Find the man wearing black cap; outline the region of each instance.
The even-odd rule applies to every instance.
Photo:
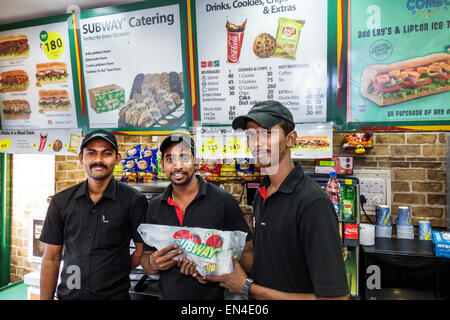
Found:
[[[238,117],[232,123],[234,129],[246,130],[250,150],[266,173],[253,203],[255,224],[254,241],[254,261],[251,269],[242,268],[239,262],[235,260],[235,269],[232,273],[222,276],[205,276],[206,280],[219,282],[231,292],[240,293],[246,298],[263,299],[346,299],[348,292],[345,267],[340,244],[337,219],[332,205],[328,197],[316,183],[304,173],[299,164],[295,165],[291,157],[290,147],[295,144],[296,138],[295,125],[291,112],[278,101],[264,101],[253,106],[247,115]],[[244,270],[251,273],[252,279],[248,277]]]
[[[53,299],[58,278],[60,262],[64,258],[64,266],[61,272],[61,281],[57,289],[57,298],[64,300],[129,299],[128,291],[130,283],[129,274],[139,263],[143,245],[142,240],[137,232],[137,227],[144,221],[147,204],[145,196],[136,190],[114,179],[112,174],[115,166],[120,160],[116,138],[109,132],[102,130],[95,130],[85,136],[80,148],[79,158],[88,176],[87,180],[55,195],[49,206],[40,239],[46,245],[42,262],[40,285],[41,290],[40,299]],[[130,257],[129,245],[132,238],[135,242],[136,250]],[[66,249],[63,255],[63,245]]]
[[[247,242],[241,257],[241,264],[248,265],[251,261],[252,244],[250,231],[237,202],[229,193],[206,181],[200,176],[195,174],[194,163],[194,144],[190,136],[182,133],[174,133],[162,142],[160,146],[160,151],[162,155],[161,166],[171,183],[162,195],[152,198],[148,208],[146,223],[176,226],[198,227],[228,231],[240,230],[248,233]],[[198,275],[195,264],[189,261],[176,261],[172,259],[182,252],[175,245],[167,247],[161,250],[157,250],[144,244],[144,253],[141,259],[141,265],[148,274],[160,274],[159,282],[162,299],[193,300],[224,299],[223,289],[218,284],[205,282]]]

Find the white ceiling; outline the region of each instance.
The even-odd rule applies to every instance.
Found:
[[[9,23],[62,14],[66,13],[68,7],[72,5],[76,5],[82,10],[122,4],[143,1],[141,0],[0,0],[0,25]]]

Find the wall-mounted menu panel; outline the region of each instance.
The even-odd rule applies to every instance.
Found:
[[[73,82],[74,77],[71,63],[70,50],[69,29],[70,15],[61,17],[56,17],[0,26],[0,116],[2,129],[65,128],[77,128],[77,116]],[[53,20],[58,22],[48,23]]]

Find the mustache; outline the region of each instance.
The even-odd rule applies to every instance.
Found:
[[[94,168],[95,167],[101,167],[107,169],[107,166],[102,163],[95,163],[91,165],[90,164],[90,169]]]

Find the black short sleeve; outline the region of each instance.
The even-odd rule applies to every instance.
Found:
[[[311,203],[302,216],[299,233],[300,237],[300,243],[304,248],[307,263],[313,287],[314,292],[317,296],[330,297],[348,295],[348,288],[345,268],[339,236],[338,223],[336,216],[329,200],[325,198],[321,198]]]
[[[158,196],[158,200],[154,199],[150,200],[150,202],[146,211],[145,220],[143,221],[147,224],[155,224],[156,222],[155,214],[157,211],[156,207],[159,203],[160,201]],[[148,245],[144,242],[143,249],[143,251],[156,251],[157,249]]]
[[[64,220],[59,209],[56,204],[54,197],[49,205],[45,219],[43,228],[40,237],[40,241],[48,244],[57,245],[63,245],[64,241]]]
[[[130,223],[132,238],[135,243],[142,243],[143,241],[140,235],[137,230],[140,224],[145,222],[145,218],[147,210],[148,203],[146,197],[141,195],[135,203],[130,213]]]
[[[225,205],[225,213],[224,218],[225,216],[224,229],[226,231],[242,231],[247,233],[246,241],[251,241],[253,238],[248,225],[244,218],[244,216],[241,209],[240,209],[238,201],[230,194],[226,194],[224,197]]]

